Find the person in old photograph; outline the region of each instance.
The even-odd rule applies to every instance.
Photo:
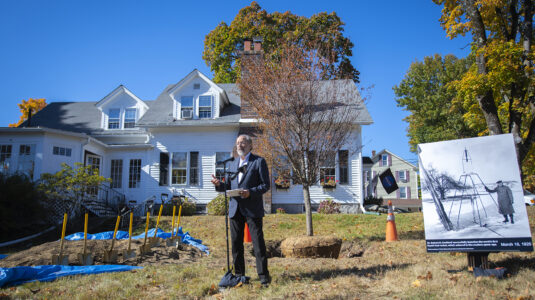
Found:
[[[514,202],[512,192],[510,188],[504,185],[502,181],[499,180],[495,189],[490,189],[485,185],[485,190],[490,193],[497,193],[497,197],[499,212],[501,214],[504,216],[504,223],[509,222],[508,215],[512,224],[514,224],[513,216],[514,212],[513,204]]]
[[[245,276],[244,246],[243,243],[245,222],[247,222],[251,235],[256,262],[256,268],[261,284],[265,286],[269,284],[271,280],[268,270],[266,248],[263,233],[263,220],[264,212],[262,195],[270,189],[270,181],[268,167],[264,158],[255,155],[251,153],[253,146],[251,137],[247,135],[240,135],[236,141],[236,149],[239,156],[229,167],[231,171],[237,174],[237,176],[231,176],[229,180],[222,182],[213,175],[211,181],[215,186],[217,191],[221,191],[235,189],[241,189],[240,197],[231,197],[229,204],[229,209],[228,214],[230,221],[232,252],[234,264],[234,269],[237,276]]]

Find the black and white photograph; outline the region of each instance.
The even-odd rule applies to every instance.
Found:
[[[524,201],[524,194],[512,134],[498,135],[422,144],[418,145],[421,182],[422,202],[427,250],[429,252],[451,251],[466,252],[491,251],[533,251],[529,222]]]

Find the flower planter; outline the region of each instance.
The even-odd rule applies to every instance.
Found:
[[[281,190],[288,190],[289,188],[289,186],[284,186],[275,184],[276,189]]]

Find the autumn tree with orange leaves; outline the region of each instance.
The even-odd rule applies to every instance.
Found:
[[[37,99],[29,98],[28,100],[24,100],[24,98],[22,101],[18,106],[20,110],[21,114],[19,121],[16,123],[9,124],[9,127],[17,127],[27,120],[31,109],[32,115],[36,113],[42,109],[47,105],[46,100],[43,98]]]
[[[324,162],[334,160],[336,154],[341,148],[350,144],[356,126],[354,122],[362,105],[358,91],[352,79],[342,80],[324,80],[322,68],[329,61],[314,50],[309,50],[290,44],[286,44],[281,47],[280,55],[274,58],[260,55],[245,55],[241,61],[242,75],[238,82],[242,103],[247,102],[258,117],[257,128],[261,133],[256,144],[269,149],[261,152],[271,152],[273,167],[280,172],[292,168],[294,183],[299,182],[302,186],[306,218],[307,235],[313,235],[310,187],[317,184],[320,173],[320,168]]]
[[[527,180],[532,182],[531,186],[535,186],[535,163],[533,146],[535,145],[535,48],[533,44],[534,33],[533,29],[534,3],[530,0],[432,0],[443,7],[440,21],[449,38],[454,38],[460,35],[470,34],[473,40],[471,54],[475,59],[474,63],[461,79],[454,81],[451,85],[457,93],[456,102],[461,104],[466,111],[464,117],[467,124],[478,131],[480,135],[509,133],[513,134],[519,163],[522,167],[524,185]]]

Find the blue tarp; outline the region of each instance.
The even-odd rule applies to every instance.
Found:
[[[41,266],[32,266],[34,267],[25,266],[10,268],[0,268],[0,287],[17,285],[33,281],[51,281],[63,276],[81,275],[105,273],[106,272],[118,272],[127,271],[135,269],[140,269],[143,267],[122,265],[104,265],[82,266],[45,265]]]
[[[0,255],[0,259],[2,259],[6,257],[7,257],[7,255],[1,254]]]
[[[178,227],[178,234],[181,238],[182,243],[189,244],[199,249],[209,255],[208,247],[202,244],[202,240],[193,238],[188,232],[184,233],[183,234],[182,227]],[[91,240],[112,239],[113,237],[113,231],[104,232],[93,234],[88,233],[87,238]],[[66,240],[83,240],[84,236],[83,232],[78,232],[65,237]],[[171,237],[171,233],[168,233],[159,228],[158,229],[156,236],[160,238],[166,239]],[[128,239],[128,232],[122,231],[117,231],[116,239]],[[155,228],[151,228],[153,229],[148,230],[147,235],[149,237],[153,237],[155,232]],[[145,237],[145,233],[136,236],[132,236],[132,239],[142,239]]]

